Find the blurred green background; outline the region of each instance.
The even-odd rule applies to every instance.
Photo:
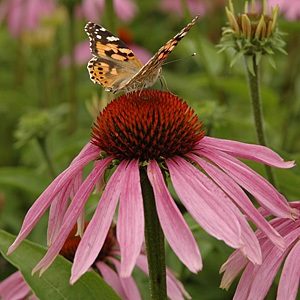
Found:
[[[28,5],[31,1],[14,1],[0,1],[0,142],[0,228],[14,234],[18,233],[27,210],[54,177],[64,170],[90,138],[91,127],[98,112],[114,97],[99,85],[94,85],[90,79],[86,66],[91,57],[88,40],[84,27],[87,21],[97,22],[125,41],[144,62],[189,22],[199,12],[200,19],[169,57],[168,61],[182,58],[197,52],[197,56],[167,65],[162,70],[170,90],[188,103],[195,111],[202,122],[207,135],[251,143],[256,143],[243,58],[232,67],[228,67],[234,51],[218,52],[216,45],[220,42],[222,28],[227,22],[225,12],[226,1],[220,0],[185,0],[123,1],[70,0],[58,1],[36,1],[33,6]],[[299,19],[291,20],[283,12],[279,18],[279,28],[288,34],[285,36],[287,56],[275,52],[276,70],[263,60],[261,67],[262,98],[269,146],[287,160],[300,160],[300,24]],[[232,299],[235,283],[228,292],[218,289],[221,277],[217,272],[232,251],[229,247],[211,237],[195,224],[187,214],[188,222],[192,227],[203,257],[204,270],[196,276],[183,267],[171,250],[167,249],[167,264],[176,271],[193,299]],[[276,170],[280,188],[289,201],[299,200],[300,190],[300,171],[297,166],[291,170]],[[46,240],[47,215],[44,215],[28,238],[45,246]],[[145,299],[149,299],[147,279],[136,270],[134,274]],[[4,258],[0,257],[1,281],[15,270]],[[92,215],[98,199],[92,196],[87,205],[87,218]],[[264,176],[264,169],[260,164],[250,163],[252,168]],[[243,11],[244,1],[236,0],[234,4],[236,11]],[[267,298],[273,299],[277,289],[275,283]],[[160,89],[160,82],[151,88]]]

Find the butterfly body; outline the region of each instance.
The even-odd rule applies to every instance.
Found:
[[[101,26],[97,24],[90,22],[84,27],[89,37],[90,41],[90,47],[91,51],[94,56],[88,63],[88,68],[91,80],[95,83],[101,84],[106,90],[115,93],[122,91],[128,92],[143,89],[151,86],[161,77],[162,67],[163,63],[178,43],[187,33],[199,18],[198,14],[195,18],[172,39],[167,42],[164,46],[160,48],[156,54],[144,65],[126,45],[118,38]]]

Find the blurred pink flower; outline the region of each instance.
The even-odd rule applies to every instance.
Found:
[[[209,1],[193,0],[186,0],[186,4],[188,8],[191,15],[195,15],[198,14],[202,15],[206,12],[207,6],[210,6]],[[170,12],[174,12],[181,16],[183,15],[184,9],[182,6],[182,1],[180,0],[163,0],[160,5],[161,9],[166,12],[168,13]]]
[[[120,275],[120,262],[118,259],[121,255],[117,240],[116,239],[115,227],[112,225],[108,233],[103,246],[94,263],[93,266],[97,268],[103,278],[115,291],[118,295],[124,299],[133,300],[142,300],[140,293],[133,277],[123,278]],[[21,275],[19,270],[0,283],[0,296],[1,300],[15,300],[24,299],[31,294],[31,290]],[[184,299],[183,295],[190,300],[191,298],[184,288],[181,282],[176,279],[171,270],[167,267],[167,295],[171,300]],[[73,262],[75,254],[81,239],[79,235],[77,235],[77,225],[75,225],[70,233],[59,254],[63,256],[70,261]],[[141,252],[137,259],[136,266],[142,270],[148,276],[148,266],[146,254]],[[37,296],[31,295],[28,300],[37,300]],[[115,271],[111,266],[115,266]],[[87,221],[84,228],[88,225]]]
[[[82,0],[82,4],[77,6],[76,11],[76,15],[79,17],[84,17],[86,20],[94,22],[99,22],[101,14],[104,13],[105,5],[105,0]],[[113,3],[115,12],[120,19],[125,22],[128,22],[132,20],[138,9],[137,5],[131,0],[113,0]]]
[[[259,240],[262,249],[263,261],[261,265],[254,265],[245,258],[239,250],[235,251],[229,258],[221,268],[221,272],[225,271],[220,287],[228,289],[232,282],[238,275],[245,268],[239,282],[234,298],[240,300],[248,300],[252,299],[261,300],[265,299],[273,281],[283,262],[285,260],[280,278],[277,294],[277,300],[296,299],[299,287],[300,273],[300,220],[298,214],[298,220],[293,220],[286,218],[277,217],[269,222],[281,235],[284,239],[287,247],[284,251],[281,251],[272,244],[260,230],[257,230],[256,235]],[[300,210],[300,202],[291,202],[291,207]],[[265,217],[270,215],[263,209]]]
[[[300,1],[298,0],[269,0],[268,2],[268,6],[271,7],[275,7],[278,3],[279,9],[279,13],[283,13],[285,17],[289,20],[293,21],[300,20]]]
[[[88,41],[84,41],[79,43],[75,46],[74,53],[75,61],[77,65],[80,65],[87,64],[87,63],[91,58],[91,53],[89,43]],[[69,66],[71,61],[70,56],[71,55],[64,55],[61,59],[60,61],[61,63],[64,67],[68,67]]]
[[[0,3],[0,22],[1,24],[6,17],[8,26],[8,27],[12,35],[16,36],[20,35],[24,31],[31,31],[37,28],[42,18],[51,14],[55,12],[56,1],[52,0],[5,0]]]
[[[106,185],[94,215],[85,232],[76,253],[72,270],[71,283],[75,282],[92,265],[101,249],[113,218],[120,198],[117,226],[117,234],[121,257],[120,275],[125,278],[130,275],[140,253],[144,238],[144,220],[143,201],[140,178],[140,164],[143,165],[153,188],[158,216],[164,233],[171,247],[179,258],[191,272],[197,273],[202,267],[202,261],[199,249],[193,235],[166,186],[165,177],[169,175],[175,190],[182,203],[201,227],[214,237],[241,251],[254,264],[261,264],[261,251],[257,238],[241,212],[242,210],[253,223],[265,233],[272,242],[281,250],[285,249],[284,241],[255,208],[243,189],[249,192],[267,210],[277,216],[292,219],[294,211],[288,204],[285,198],[265,179],[236,158],[248,159],[281,168],[291,168],[295,163],[285,161],[269,148],[209,137],[205,137],[194,111],[182,100],[170,93],[148,90],[123,95],[109,103],[107,107],[101,112],[94,125],[91,143],[87,144],[66,170],[59,175],[35,202],[27,213],[20,232],[14,243],[9,249],[8,254],[12,252],[29,233],[50,205],[48,232],[48,240],[49,250],[33,271],[41,269],[41,273],[46,270],[58,254],[76,221],[82,224],[85,203],[97,183],[102,182],[105,170],[113,162],[120,162]],[[86,179],[82,183],[82,168],[93,159],[96,165]],[[69,197],[71,202],[68,208]]]

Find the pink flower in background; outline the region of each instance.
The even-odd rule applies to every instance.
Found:
[[[170,12],[174,12],[181,16],[183,15],[184,9],[182,6],[182,1],[180,0],[163,0],[160,6],[162,10],[168,13]],[[209,5],[209,1],[193,0],[187,0],[186,3],[187,6],[191,15],[199,14],[203,16],[206,11],[207,5]]]
[[[105,11],[105,0],[83,0],[81,5],[77,6],[76,11],[76,15],[79,17],[84,17],[86,20],[94,22],[99,22],[101,14]],[[131,21],[138,10],[137,5],[131,0],[113,0],[114,9],[116,14],[122,21],[127,22]]]
[[[56,178],[31,207],[26,216],[19,234],[7,253],[12,252],[29,233],[50,205],[48,232],[48,240],[49,250],[33,271],[41,269],[41,273],[46,270],[58,254],[76,221],[82,229],[84,206],[96,183],[103,182],[104,170],[113,162],[118,162],[117,167],[107,183],[93,217],[84,233],[76,253],[72,270],[71,283],[75,282],[93,263],[102,248],[119,201],[119,208],[117,226],[117,235],[121,256],[120,271],[121,277],[129,277],[139,256],[144,239],[144,216],[140,177],[140,169],[142,165],[152,185],[159,219],[164,233],[169,244],[179,258],[191,272],[197,273],[202,267],[201,255],[193,235],[166,186],[165,177],[169,176],[176,192],[182,203],[201,227],[214,237],[241,251],[254,264],[261,264],[261,252],[258,240],[241,211],[281,250],[285,250],[285,244],[282,238],[261,215],[243,190],[248,191],[266,210],[279,217],[292,219],[294,213],[299,213],[289,206],[285,198],[265,179],[234,157],[253,160],[280,168],[291,168],[294,162],[286,162],[276,153],[265,147],[208,137],[204,137],[198,118],[186,103],[169,93],[148,90],[126,94],[114,100],[101,112],[93,129],[92,139],[72,162],[69,167]],[[82,170],[85,165],[95,159],[94,169],[82,183]],[[69,197],[71,202],[68,208]]]
[[[220,287],[228,289],[235,278],[245,268],[239,282],[234,298],[238,300],[248,300],[252,299],[261,300],[265,299],[273,281],[281,266],[285,260],[279,282],[276,300],[296,299],[298,293],[300,276],[300,220],[298,215],[297,221],[286,218],[278,218],[273,219],[269,222],[281,235],[284,239],[287,247],[285,251],[281,251],[272,244],[260,230],[257,230],[256,235],[259,240],[262,249],[263,261],[262,265],[254,265],[245,258],[240,251],[235,251],[221,268],[221,272],[225,271]],[[293,202],[289,204],[294,208],[300,210],[300,202]],[[264,212],[265,217],[270,215]]]
[[[268,6],[271,7],[275,7],[278,3],[279,9],[279,13],[283,13],[285,17],[289,20],[293,21],[300,20],[300,1],[298,0],[268,0]]]
[[[118,295],[124,299],[133,300],[142,300],[141,296],[133,277],[123,278],[120,275],[120,263],[119,258],[121,254],[116,237],[115,228],[113,225],[109,231],[105,240],[104,244],[93,265],[94,268],[98,270],[103,278],[115,291]],[[0,284],[0,296],[1,300],[13,300],[24,299],[31,294],[31,290],[21,275],[20,271],[17,271],[6,279]],[[171,270],[167,268],[167,295],[171,300],[184,299],[183,295],[190,300],[191,298],[184,288],[181,282],[176,279]],[[59,254],[72,262],[81,239],[77,234],[77,225],[75,225],[70,233]],[[136,265],[148,276],[148,265],[145,253],[141,252],[137,259]],[[37,300],[37,296],[31,295],[28,300]],[[84,228],[88,225],[87,221]],[[114,270],[111,266],[115,266]]]
[[[52,0],[7,0],[0,2],[0,23],[3,22],[4,18],[7,18],[8,27],[12,35],[16,36],[20,35],[24,31],[31,31],[37,28],[42,18],[51,14],[55,12],[56,1]]]
[[[91,58],[91,53],[88,39],[87,41],[84,41],[77,44],[74,49],[74,56],[76,64],[79,65],[87,64],[87,63]],[[69,66],[71,61],[70,56],[71,55],[64,55],[61,59],[60,61],[61,63],[64,67],[68,67]]]

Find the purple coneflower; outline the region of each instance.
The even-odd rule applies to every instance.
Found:
[[[268,3],[269,6],[273,6],[274,8],[277,4],[280,8],[280,13],[283,13],[286,18],[291,21],[295,21],[300,20],[300,1],[298,0],[269,0]]]
[[[141,296],[133,277],[124,278],[118,273],[120,269],[120,264],[119,260],[120,254],[119,248],[115,233],[115,226],[112,226],[107,235],[105,241],[101,250],[93,264],[93,268],[99,271],[104,280],[113,288],[118,295],[124,299],[133,300],[142,300]],[[23,278],[19,270],[0,283],[0,298],[3,300],[24,299],[29,296],[29,300],[36,300],[38,299],[32,292],[30,288]],[[184,299],[184,296],[190,300],[190,295],[185,290],[181,282],[175,278],[171,270],[167,268],[167,281],[168,285],[167,290],[168,296],[171,300]],[[72,262],[81,239],[79,235],[77,235],[77,225],[75,225],[70,233],[59,254]],[[138,256],[136,264],[144,273],[148,275],[148,267],[146,254],[142,251]],[[85,229],[88,223],[89,222],[85,222]]]
[[[250,262],[237,250],[233,253],[222,267],[221,272],[225,271],[220,287],[228,289],[233,281],[240,272],[245,268],[242,275],[235,293],[234,299],[244,300],[248,300],[252,299],[261,300],[265,299],[273,281],[283,262],[286,258],[280,277],[277,294],[277,300],[296,299],[299,287],[300,273],[300,244],[299,240],[300,232],[300,214],[297,219],[293,220],[286,218],[276,217],[269,222],[281,235],[284,239],[287,247],[284,251],[281,251],[272,244],[260,230],[257,230],[256,235],[259,240],[262,249],[263,261],[261,265],[254,265]],[[300,202],[291,202],[291,207],[300,210]],[[266,211],[261,210],[265,217],[270,216]]]
[[[95,22],[99,22],[99,16],[104,13],[105,7],[105,0],[82,0],[81,4],[77,6],[76,11],[77,16],[84,16],[87,20]],[[113,0],[113,4],[114,10],[117,16],[123,21],[128,22],[132,20],[138,10],[138,8],[134,1],[130,0]]]
[[[240,210],[242,210],[253,223],[264,232],[276,247],[282,250],[286,247],[283,239],[268,223],[256,209],[242,188],[249,192],[267,210],[278,217],[292,218],[293,210],[282,195],[265,179],[235,157],[252,160],[281,168],[291,168],[295,163],[285,161],[269,148],[227,140],[205,137],[194,111],[182,100],[170,93],[149,90],[126,94],[114,100],[101,112],[93,129],[92,139],[72,162],[68,168],[57,177],[36,201],[27,213],[19,235],[7,253],[11,253],[29,233],[42,215],[51,204],[48,229],[48,252],[33,270],[41,269],[41,273],[45,271],[58,254],[77,220],[79,227],[79,231],[83,233],[83,213],[85,204],[95,185],[104,187],[103,179],[105,169],[117,166],[105,187],[94,215],[83,236],[76,253],[72,270],[71,283],[75,282],[93,263],[102,247],[119,202],[117,229],[117,236],[120,247],[121,259],[120,273],[122,277],[130,276],[141,250],[144,239],[144,220],[143,201],[140,177],[140,170],[145,170],[153,189],[158,217],[165,237],[176,254],[189,270],[195,273],[202,269],[201,255],[194,237],[167,188],[165,178],[169,176],[176,192],[182,203],[198,224],[210,234],[234,248],[239,249],[253,263],[261,264],[261,253],[258,240]],[[95,160],[95,166],[86,179],[82,183],[82,169],[89,162]],[[69,197],[71,202],[68,208]]]
[[[4,18],[7,18],[7,23],[11,34],[15,36],[19,36],[22,32],[27,31],[31,31],[35,29],[39,26],[41,19],[46,16],[53,14],[55,9],[56,1],[46,0],[5,0],[0,3],[0,25]]]

